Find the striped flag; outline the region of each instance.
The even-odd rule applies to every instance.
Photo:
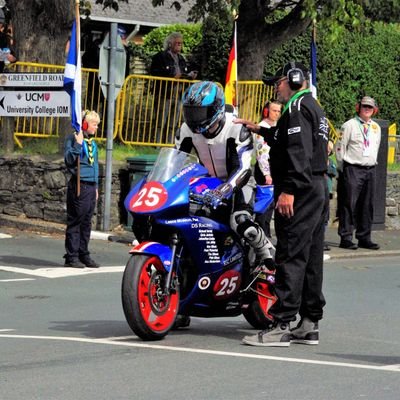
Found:
[[[232,47],[230,51],[227,72],[226,76],[225,93],[225,100],[226,104],[229,104],[235,107],[237,106],[237,65],[236,30],[236,20],[234,23],[234,29],[233,42]]]
[[[312,94],[312,95],[316,100],[317,98],[317,75],[316,77],[317,69],[317,49],[315,39],[315,28],[314,26],[312,33],[310,49],[310,87]]]
[[[80,132],[81,128],[82,117],[81,98],[82,87],[81,68],[80,39],[77,35],[76,22],[74,21],[71,34],[69,50],[66,63],[64,77],[64,88],[71,98],[71,118],[72,126],[76,132]]]

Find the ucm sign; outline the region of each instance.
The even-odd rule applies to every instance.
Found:
[[[0,75],[0,87],[5,87],[0,92],[0,116],[19,117],[25,116],[28,117],[68,117],[70,114],[70,96],[62,89],[63,85],[63,74],[59,73],[5,73]],[[21,87],[21,91],[14,91],[11,89],[17,89]]]
[[[0,116],[35,116],[48,117],[55,116],[68,117],[70,114],[70,108],[69,104],[70,100],[69,95],[64,91],[29,91],[25,92],[21,91],[4,91],[0,93]]]

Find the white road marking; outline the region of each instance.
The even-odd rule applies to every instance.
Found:
[[[0,282],[10,282],[27,281],[32,281],[36,279],[34,278],[21,278],[19,279],[6,279],[0,280]]]
[[[137,340],[137,336],[128,336],[110,338],[100,339],[90,339],[74,337],[50,336],[18,335],[4,334],[0,334],[0,338],[45,340],[64,341],[98,344],[120,346],[151,349],[191,353],[203,354],[230,357],[234,357],[284,362],[305,364],[352,368],[359,369],[373,370],[385,372],[400,372],[399,365],[389,365],[381,366],[361,364],[336,362],[296,358],[272,356],[248,353],[220,351],[216,350],[200,349],[184,347],[167,346],[144,343],[138,343],[115,341],[120,340],[133,339]]]
[[[394,369],[400,372],[400,364],[395,364],[393,365],[388,365],[381,368],[385,370],[387,369],[391,369],[390,370]]]
[[[12,238],[12,236],[7,234],[0,233],[0,239],[3,239]]]
[[[84,268],[80,269],[76,268],[66,268],[64,267],[31,269],[14,267],[4,266],[0,266],[0,270],[10,272],[42,277],[47,278],[60,278],[72,276],[86,275],[90,274],[101,273],[111,273],[124,271],[125,266],[112,266],[96,268]]]
[[[0,329],[0,332],[4,332],[15,331],[15,329]]]

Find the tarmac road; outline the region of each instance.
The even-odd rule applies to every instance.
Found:
[[[361,399],[398,400],[400,391],[400,274],[399,257],[371,252],[369,257],[332,258],[325,263],[324,291],[327,299],[324,319],[320,325],[321,337],[319,346],[292,345],[288,348],[257,348],[241,345],[241,337],[254,331],[242,317],[209,319],[193,318],[190,329],[171,332],[164,340],[157,342],[143,342],[134,335],[125,321],[120,300],[120,290],[123,267],[126,262],[129,245],[93,239],[90,245],[94,258],[103,266],[98,270],[70,270],[63,268],[63,235],[46,236],[2,228],[0,233],[11,234],[9,238],[0,236],[0,398],[5,400],[38,399],[42,400],[111,399],[216,399],[283,399],[312,400]]]

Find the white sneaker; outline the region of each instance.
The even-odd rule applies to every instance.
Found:
[[[289,327],[289,323],[280,322],[275,324],[270,327],[272,328],[259,332],[258,334],[250,336],[246,336],[241,340],[245,344],[254,346],[273,347],[286,347],[290,346],[291,333]]]

